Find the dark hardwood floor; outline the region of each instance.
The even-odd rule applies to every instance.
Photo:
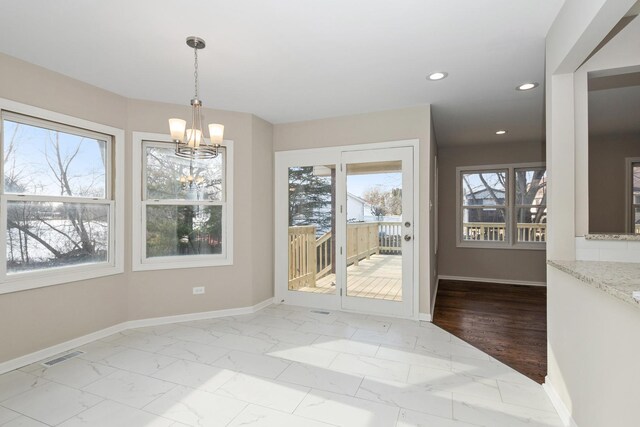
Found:
[[[547,370],[546,337],[546,288],[539,286],[528,286],[440,280],[438,288],[433,323],[485,352],[539,383],[543,383]]]

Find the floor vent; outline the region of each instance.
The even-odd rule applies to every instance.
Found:
[[[310,311],[313,313],[327,315],[328,315],[331,313],[328,311],[312,310]]]
[[[86,353],[82,351],[73,351],[73,352],[63,355],[47,361],[41,363],[45,366],[49,367],[63,362],[72,358],[74,358],[80,355]]]

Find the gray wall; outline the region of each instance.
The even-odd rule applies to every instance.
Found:
[[[430,156],[429,160],[431,168],[431,178],[429,182],[429,192],[430,196],[429,203],[429,209],[431,213],[430,217],[429,232],[429,253],[431,269],[431,275],[430,279],[431,283],[430,296],[430,311],[432,315],[436,297],[437,287],[438,263],[437,265],[438,214],[437,186],[438,180],[436,176],[438,172],[437,161],[438,149],[433,119],[431,115],[430,138]]]
[[[627,189],[626,158],[631,157],[640,158],[640,134],[628,134],[624,135],[589,136],[589,232],[595,233],[600,232],[612,232],[621,233],[630,232],[626,228],[627,199],[626,194]]]
[[[510,144],[506,143],[471,146],[438,147],[438,203],[438,274],[442,276],[536,282],[546,282],[545,251],[541,250],[462,248],[456,247],[456,167],[533,162],[544,162],[545,156],[543,144],[538,142]]]

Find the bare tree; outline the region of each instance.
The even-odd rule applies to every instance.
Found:
[[[379,188],[375,187],[365,191],[362,197],[371,207],[371,214],[377,218],[380,219],[386,215],[402,215],[402,190],[399,188],[383,191]]]
[[[104,241],[107,234],[107,224],[104,207],[81,203],[67,203],[62,198],[59,202],[39,201],[9,201],[7,214],[8,262],[25,266],[38,263],[66,264],[65,260],[92,257],[105,251]],[[104,193],[104,157],[101,150],[102,167],[96,166],[94,171],[87,173],[86,164],[76,176],[72,176],[73,162],[78,163],[82,148],[91,142],[91,138],[70,138],[62,143],[60,131],[46,130],[48,138],[43,140],[43,130],[29,131],[30,127],[16,122],[12,127],[11,137],[5,140],[4,161],[4,172],[5,186],[10,192],[31,195],[44,194],[51,195],[51,182],[57,185],[59,197],[89,197]],[[29,138],[37,138],[43,160],[19,156],[20,143],[28,143]],[[95,139],[100,149],[103,142]]]

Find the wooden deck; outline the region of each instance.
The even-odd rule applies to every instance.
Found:
[[[402,300],[402,260],[401,255],[386,255],[378,254],[359,261],[358,265],[352,264],[347,269],[347,295],[359,297],[400,301]],[[335,283],[336,279],[335,274],[329,274],[317,280],[316,287],[300,287],[298,291],[328,294],[336,291]]]

